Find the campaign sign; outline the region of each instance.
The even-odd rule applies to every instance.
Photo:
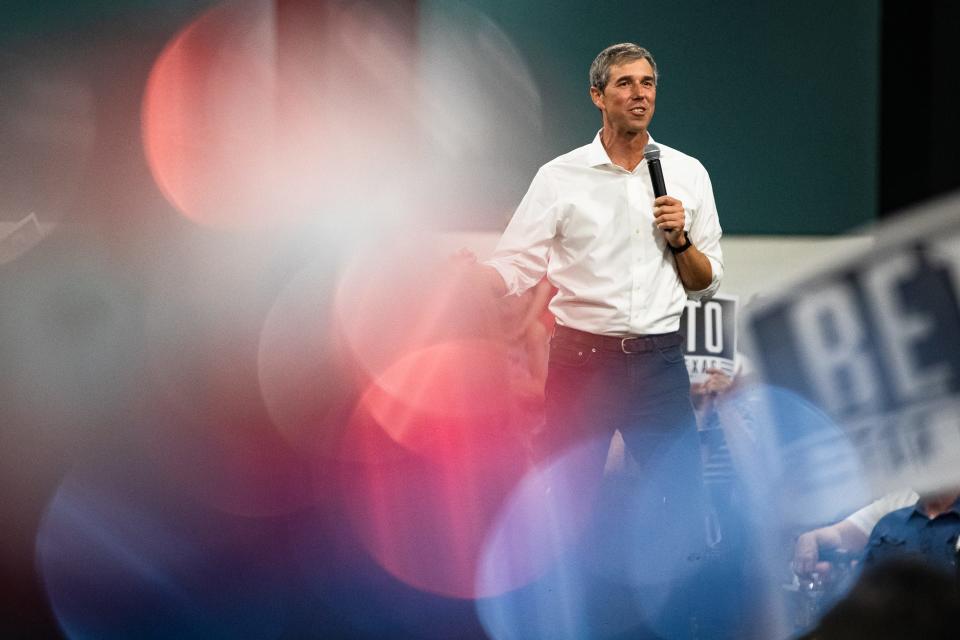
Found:
[[[815,406],[838,427],[834,439],[855,452],[861,472],[877,492],[907,487],[922,491],[960,485],[960,204],[960,198],[950,198],[877,229],[875,245],[778,290],[778,295],[757,303],[744,322],[748,351],[764,380],[779,389],[789,390]],[[770,417],[777,425],[790,420],[789,409],[773,407]],[[795,444],[811,440],[824,445],[827,431],[794,438]],[[824,465],[830,465],[829,456],[820,456]]]
[[[709,300],[703,301],[688,300],[680,321],[680,332],[685,335],[685,358],[691,381],[698,382],[705,378],[707,370],[713,368],[722,370],[730,376],[734,376],[737,329],[737,297],[720,294]]]

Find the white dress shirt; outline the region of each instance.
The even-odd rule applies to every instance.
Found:
[[[559,157],[540,168],[498,244],[492,258],[485,263],[495,267],[506,283],[508,294],[518,294],[535,285],[545,275],[558,290],[549,307],[560,325],[602,335],[644,335],[677,331],[687,296],[696,299],[712,296],[718,288],[723,271],[720,243],[721,231],[710,179],[700,161],[658,142],[667,193],[683,202],[685,210],[685,228],[692,243],[708,258],[712,268],[712,282],[704,291],[685,291],[663,232],[656,228],[653,213],[654,192],[645,159],[631,172],[612,163],[597,134],[593,142]]]

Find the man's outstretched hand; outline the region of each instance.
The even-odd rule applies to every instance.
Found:
[[[506,283],[495,268],[478,262],[476,254],[466,248],[460,248],[450,256],[450,261],[455,269],[460,271],[470,287],[487,293],[492,296],[498,298],[506,295],[507,291]]]

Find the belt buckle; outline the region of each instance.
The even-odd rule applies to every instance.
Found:
[[[630,354],[635,352],[629,351],[627,350],[625,344],[627,340],[635,339],[632,337],[627,336],[629,337],[623,337],[621,340],[621,349],[624,354]]]

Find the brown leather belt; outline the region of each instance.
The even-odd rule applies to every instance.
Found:
[[[557,324],[554,334],[555,338],[602,350],[630,354],[650,352],[656,349],[676,346],[683,343],[684,337],[678,332],[662,334],[646,335],[608,336],[589,333],[563,326]]]

